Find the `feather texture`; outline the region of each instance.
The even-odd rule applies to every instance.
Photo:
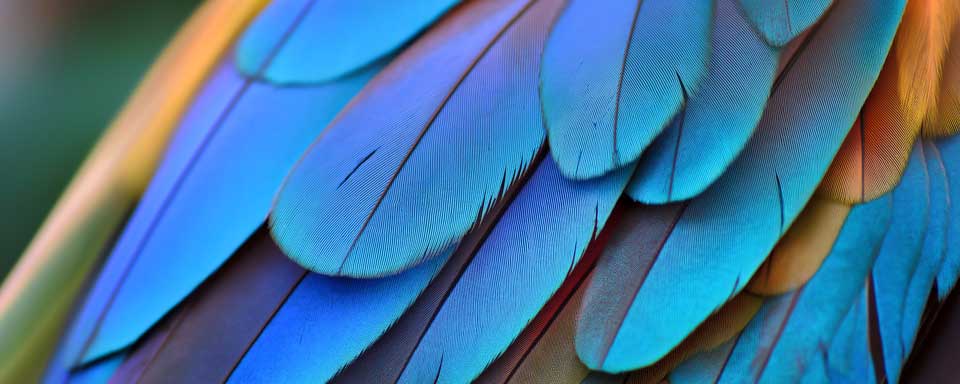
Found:
[[[827,345],[821,345],[816,353],[812,355],[802,381],[804,383],[831,383],[842,384],[877,383],[876,369],[871,354],[871,342],[868,327],[868,310],[867,303],[868,297],[862,285],[855,302],[849,309],[831,342]]]
[[[853,209],[829,255],[821,267],[807,284],[789,293],[767,299],[751,322],[739,337],[727,362],[717,375],[719,383],[766,382],[772,383],[797,382],[802,376],[811,356],[828,344],[863,286],[862,282],[869,275],[872,264],[890,222],[890,199],[881,199]]]
[[[932,104],[934,110],[928,112],[927,118],[924,123],[923,134],[927,136],[943,136],[954,135],[960,132],[960,24],[957,16],[950,40],[950,44],[944,59],[939,93],[936,104]],[[954,12],[960,13],[960,3],[956,3]]]
[[[666,129],[641,156],[637,172],[628,188],[628,193],[634,200],[646,203],[661,203],[689,199],[700,193],[717,179],[741,151],[753,133],[764,109],[778,66],[779,50],[768,46],[756,36],[738,10],[734,0],[717,0],[716,11],[708,71],[698,90],[690,95],[683,89],[683,108]]]
[[[870,289],[872,294],[870,303],[876,314],[875,328],[878,332],[882,355],[874,358],[882,358],[883,375],[892,382],[896,382],[908,349],[903,343],[904,315],[906,298],[911,278],[918,264],[927,227],[930,205],[929,179],[926,169],[924,151],[918,143],[911,156],[901,182],[892,193],[894,209],[891,227],[883,243],[873,269]]]
[[[641,153],[666,126],[685,100],[685,93],[695,93],[706,74],[709,58],[714,2],[710,0],[686,1],[662,0],[623,0],[599,2],[587,0],[572,0],[553,28],[544,55],[541,75],[543,107],[552,154],[564,175],[578,180],[598,176],[635,161]]]
[[[762,295],[776,295],[785,293],[799,288],[809,280],[819,268],[822,262],[830,252],[838,236],[851,209],[849,205],[815,197],[810,201],[778,243],[767,259],[754,276],[747,288],[751,292]]]
[[[711,314],[743,288],[809,199],[850,127],[879,72],[898,23],[904,2],[876,8],[867,0],[838,3],[801,47],[775,83],[774,90],[758,129],[745,150],[722,177],[701,196],[684,205],[674,226],[659,251],[652,255],[652,265],[633,289],[610,290],[621,298],[607,298],[627,305],[603,314],[583,312],[576,341],[578,354],[589,368],[618,372],[646,366],[660,359]],[[616,282],[627,272],[618,271],[605,275],[598,272],[594,279],[600,287],[605,281]],[[828,104],[819,101],[826,99],[833,100]]]
[[[743,12],[751,22],[757,33],[769,44],[773,46],[783,46],[812,26],[826,13],[834,0],[785,0],[781,1],[759,0],[739,0]]]
[[[947,243],[943,262],[937,276],[936,283],[938,291],[938,298],[942,303],[956,285],[960,271],[960,244],[955,240],[960,238],[960,137],[956,136],[939,140],[936,144],[938,148],[934,155],[941,159],[946,173],[947,187],[950,192],[949,225],[947,232]]]
[[[332,0],[275,0],[253,23],[239,42],[236,54],[238,64],[243,73],[280,84],[324,83],[346,76],[386,57],[410,40],[459,2],[458,0],[423,0],[409,3],[379,0],[340,1]],[[292,23],[301,23],[302,27],[293,32],[288,32],[286,26]],[[262,74],[260,68],[267,60],[272,63]],[[277,48],[279,41],[285,41],[281,48]]]
[[[532,0],[516,0],[500,2],[476,2],[459,8],[395,60],[337,118],[290,173],[271,214],[272,233],[286,253],[298,263],[315,272],[334,276],[375,277],[394,274],[432,257],[458,241],[526,169],[544,140],[536,83],[543,41],[552,16],[550,12],[531,12]]]

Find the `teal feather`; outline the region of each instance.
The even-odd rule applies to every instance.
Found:
[[[770,47],[756,36],[738,10],[734,0],[718,0],[714,25],[712,49],[708,71],[698,90],[686,100],[684,109],[680,111],[668,127],[641,156],[637,172],[628,188],[628,193],[634,200],[650,204],[684,200],[698,195],[717,179],[735,159],[751,137],[761,117],[778,67],[780,51]]]
[[[706,73],[709,59],[713,9],[713,0],[618,0],[612,1],[572,0],[557,21],[551,33],[543,59],[543,69],[541,74],[543,107],[552,154],[564,175],[577,179],[596,177],[634,161],[665,127],[680,108],[684,98],[684,89],[690,93],[695,92]]]
[[[757,130],[744,151],[725,174],[703,194],[685,204],[673,229],[654,257],[637,290],[621,290],[628,304],[610,318],[582,311],[576,339],[578,355],[589,368],[618,372],[644,367],[662,358],[711,314],[743,288],[812,195],[857,116],[882,67],[904,8],[904,1],[875,7],[873,0],[852,0],[837,5],[798,51],[775,84],[773,93]],[[608,282],[618,280],[615,273],[609,276],[597,273],[590,291]],[[583,308],[591,296],[588,291]]]
[[[801,382],[805,384],[833,383],[840,384],[876,383],[876,376],[870,349],[868,334],[867,296],[862,283],[856,300],[847,312],[840,326],[829,344],[820,348],[813,356]]]
[[[552,15],[532,12],[530,0],[515,0],[502,2],[475,2],[461,7],[405,51],[361,92],[311,147],[290,174],[278,196],[270,220],[272,233],[283,250],[297,263],[315,272],[332,276],[379,277],[397,273],[434,256],[463,237],[520,175],[528,171],[528,165],[544,141],[537,86],[540,54]]]
[[[902,332],[903,342],[907,354],[913,349],[934,284],[937,274],[941,267],[947,244],[947,232],[951,218],[949,217],[950,203],[945,169],[939,151],[933,143],[925,141],[922,145],[930,182],[930,202],[927,229],[923,242],[919,261],[910,280],[904,303]]]
[[[930,183],[926,168],[924,151],[918,142],[910,156],[903,176],[898,186],[893,190],[894,214],[890,230],[885,238],[872,273],[872,279],[878,328],[882,350],[882,357],[886,378],[894,382],[899,378],[900,370],[910,347],[903,344],[904,315],[910,280],[919,263],[922,248],[928,224],[930,207]]]
[[[240,40],[236,52],[237,63],[244,74],[280,84],[324,83],[346,76],[388,56],[429,26],[460,1],[456,0],[420,0],[413,2],[402,2],[386,0],[274,0],[251,25]],[[288,32],[284,26],[297,22],[302,26],[293,32]],[[272,64],[261,74],[260,69],[268,59]],[[278,41],[286,40],[282,48],[276,48]]]
[[[943,262],[936,279],[939,300],[943,302],[955,286],[960,275],[960,244],[957,239],[960,239],[960,136],[953,136],[936,142],[938,150],[936,154],[941,158],[945,169],[948,188],[950,192],[949,225],[946,236],[948,240]]]
[[[784,0],[780,1],[766,0],[739,0],[742,10],[751,22],[758,34],[772,46],[783,46],[815,24],[828,10],[834,0]]]
[[[739,335],[712,349],[698,353],[686,360],[677,367],[669,374],[668,379],[671,384],[682,384],[717,383],[719,376],[723,371],[736,344],[738,343]]]

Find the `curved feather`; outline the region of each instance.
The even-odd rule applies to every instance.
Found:
[[[867,201],[890,191],[899,181],[915,139],[924,127],[924,118],[928,111],[936,106],[941,74],[941,65],[947,49],[948,38],[953,21],[943,20],[951,14],[946,8],[955,7],[956,1],[909,1],[889,55],[875,87],[863,107],[860,119],[854,126],[820,187],[819,194],[842,202],[853,203]]]
[[[830,252],[849,214],[851,207],[845,204],[816,197],[813,197],[778,243],[765,262],[755,274],[746,289],[756,294],[765,295],[778,295],[800,288],[814,275]]]
[[[263,222],[286,172],[316,135],[379,68],[372,67],[357,75],[317,87],[280,88],[243,79],[234,74],[224,74],[225,79],[216,78],[209,84],[211,99],[201,99],[184,121],[168,155],[111,254],[111,260],[93,294],[97,326],[82,360],[89,361],[129,345],[222,264]],[[229,60],[224,71],[234,71]]]
[[[811,356],[829,343],[863,286],[890,222],[891,206],[889,199],[880,199],[853,209],[829,255],[820,268],[807,284],[789,293],[767,299],[757,314],[739,337],[728,360],[718,375],[720,383],[764,382],[772,383],[795,382],[801,378]]]
[[[277,84],[323,83],[346,76],[388,56],[422,31],[460,1],[458,0],[421,0],[414,2],[401,2],[381,0],[360,0],[348,1],[326,0],[275,0],[254,22],[239,41],[236,53],[236,60],[241,71],[248,76],[255,76]],[[292,33],[287,32],[286,26],[297,21],[303,25]],[[262,74],[259,70],[267,60],[272,64]],[[283,48],[277,49],[277,43],[284,40]]]
[[[459,241],[526,168],[545,139],[536,91],[540,52],[551,15],[530,12],[531,0],[513,0],[502,2],[477,2],[461,7],[403,53],[348,106],[313,145],[289,175],[270,216],[271,229],[280,246],[294,261],[315,272],[334,276],[373,277],[389,275],[411,267]]]
[[[772,46],[783,46],[815,24],[827,11],[834,0],[785,0],[781,1],[759,0],[739,0],[742,11],[751,22],[759,36]]]
[[[758,129],[745,150],[723,176],[702,195],[686,204],[660,250],[653,255],[652,265],[633,290],[620,288],[618,301],[627,304],[617,309],[613,318],[583,311],[576,341],[578,354],[589,368],[617,372],[643,367],[661,358],[712,313],[743,288],[809,199],[853,122],[879,71],[899,20],[903,2],[876,8],[870,0],[839,3],[801,47],[779,78]],[[614,271],[607,275],[596,274],[598,285],[620,281],[624,271]],[[588,292],[584,307],[590,302],[592,294]]]
[[[953,31],[950,37],[950,43],[944,58],[939,93],[936,104],[931,104],[932,110],[928,112],[923,128],[923,135],[930,137],[936,137],[954,135],[960,132],[960,21],[958,16],[954,21]],[[960,3],[956,3],[953,12],[960,13]]]
[[[903,312],[902,341],[906,354],[912,351],[926,310],[926,306],[931,295],[936,277],[941,267],[947,244],[947,233],[951,220],[950,213],[951,205],[945,170],[939,151],[932,142],[924,141],[922,145],[924,150],[927,171],[930,182],[930,202],[927,229],[924,237],[919,261],[911,278],[906,292]]]
[[[934,155],[939,155],[942,160],[946,173],[947,187],[950,191],[949,226],[947,230],[947,243],[943,263],[938,273],[936,282],[938,291],[938,298],[942,303],[955,286],[960,275],[960,244],[955,240],[960,238],[960,136],[954,136],[936,141],[938,150]]]
[[[903,345],[904,313],[910,280],[918,264],[927,227],[930,205],[929,177],[926,171],[924,151],[918,142],[911,156],[901,182],[892,193],[894,209],[892,223],[878,255],[871,277],[873,293],[871,303],[876,313],[876,322],[882,353],[883,371],[887,379],[893,382],[897,381],[901,367],[906,357],[907,346]]]
[[[683,108],[640,158],[637,172],[628,188],[628,193],[634,200],[650,204],[686,200],[702,192],[722,174],[744,147],[759,122],[777,71],[780,51],[768,46],[756,36],[738,10],[734,0],[718,0],[712,36],[710,59],[707,72],[697,91],[689,95],[683,90]]]
[[[596,177],[634,161],[665,127],[680,108],[684,100],[684,92],[695,93],[706,74],[709,60],[713,10],[713,0],[682,1],[670,0],[624,0],[597,2],[588,0],[572,0],[554,26],[543,57],[541,77],[541,93],[551,152],[564,175],[576,179]]]

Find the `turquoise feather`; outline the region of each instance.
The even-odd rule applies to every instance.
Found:
[[[621,292],[630,304],[611,318],[582,312],[576,340],[578,355],[589,368],[618,372],[644,367],[657,361],[677,345],[712,313],[743,288],[812,195],[857,116],[883,64],[904,7],[904,1],[877,7],[873,0],[852,0],[837,5],[790,62],[776,84],[757,131],[743,152],[724,175],[705,192],[687,204],[640,285],[639,289]],[[593,289],[617,277],[595,274]]]
[[[930,184],[922,148],[918,142],[911,155],[900,183],[893,191],[894,215],[890,230],[883,243],[872,273],[876,310],[886,378],[896,383],[909,346],[903,344],[904,315],[910,280],[918,264],[928,224],[930,207]]]
[[[947,244],[947,232],[950,221],[949,212],[950,207],[949,194],[944,166],[937,148],[933,143],[925,141],[922,145],[930,182],[930,203],[927,228],[923,241],[919,262],[910,280],[904,303],[902,337],[907,356],[913,348],[926,310],[926,305],[930,297],[937,274],[941,267]]]
[[[669,374],[668,379],[671,384],[684,384],[717,383],[719,376],[728,360],[740,336],[738,336],[712,349],[698,353],[686,360],[677,367]]]
[[[856,301],[849,309],[840,326],[829,344],[818,348],[806,370],[801,382],[805,384],[848,384],[877,383],[868,337],[867,296],[861,284]]]
[[[498,2],[476,2],[460,8],[403,53],[348,106],[314,144],[288,176],[270,218],[272,233],[283,250],[297,263],[317,273],[336,276],[379,277],[397,273],[430,258],[461,239],[527,168],[544,140],[537,90],[539,59],[551,15],[533,14],[528,0]]]
[[[383,0],[274,0],[251,25],[239,41],[236,57],[239,66],[244,74],[280,84],[324,83],[349,75],[388,56],[429,26],[460,1],[456,0],[421,0],[410,2]],[[288,30],[292,22],[301,24],[295,31]],[[282,48],[276,48],[277,43],[286,40]],[[268,60],[271,64],[262,72],[262,68]]]
[[[565,176],[577,179],[596,177],[634,161],[671,120],[684,101],[684,89],[689,93],[695,92],[706,73],[709,59],[713,9],[713,0],[615,0],[611,1],[573,0],[557,21],[551,33],[543,59],[543,69],[541,74],[543,107],[552,155]]]
[[[745,146],[761,118],[779,63],[779,50],[770,47],[756,36],[738,10],[734,0],[718,0],[714,26],[712,47],[708,72],[697,91],[686,100],[684,109],[679,112],[670,125],[643,154],[638,165],[638,169],[628,188],[629,195],[636,201],[652,204],[689,199],[701,193],[721,175]]]
[[[953,136],[936,142],[938,150],[936,153],[942,160],[946,173],[947,184],[950,192],[949,225],[946,236],[948,240],[943,262],[936,279],[939,299],[942,303],[955,286],[960,275],[960,243],[956,240],[960,238],[960,136]]]
[[[186,119],[179,129],[184,140],[170,147],[168,159],[156,175],[111,255],[120,265],[103,273],[103,279],[114,284],[100,285],[94,291],[98,326],[81,360],[90,361],[128,346],[218,268],[263,222],[286,172],[296,161],[308,144],[379,68],[372,68],[339,81],[315,87],[283,88],[244,80],[237,91],[234,83],[217,91],[220,97],[230,101],[226,104],[195,104],[199,119]]]
[[[891,219],[891,200],[887,196],[853,208],[828,256],[814,276],[803,286],[792,292],[768,299],[739,337],[730,358],[719,375],[719,383],[778,383],[797,382],[811,364],[810,359],[821,349],[829,345],[835,333],[863,287],[863,282],[868,276]]]
[[[815,24],[827,11],[834,0],[784,0],[780,1],[766,0],[739,0],[743,12],[749,19],[759,35],[772,46],[783,46]]]

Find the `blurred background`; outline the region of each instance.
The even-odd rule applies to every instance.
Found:
[[[0,159],[0,282],[12,267],[91,148],[170,38],[201,0],[0,0]]]

